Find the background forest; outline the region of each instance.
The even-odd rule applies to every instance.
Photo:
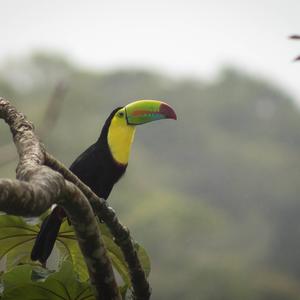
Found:
[[[163,74],[142,70],[97,71],[79,68],[63,57],[38,53],[26,59],[12,60],[0,68],[0,95],[6,97],[34,122],[37,133],[43,125],[46,106],[58,83],[62,82],[67,88],[54,129],[43,140],[49,152],[68,165],[88,146],[97,139],[104,121],[113,108],[138,99],[159,99],[167,102],[175,108],[179,120],[175,122],[153,123],[138,129],[127,174],[115,188],[109,200],[110,204],[118,213],[121,221],[129,227],[134,238],[146,248],[152,263],[150,278],[153,290],[153,299],[220,300],[248,299],[255,300],[284,300],[299,299],[300,295],[300,226],[299,222],[300,168],[300,110],[289,94],[267,81],[229,67],[223,70],[215,80],[210,82],[195,78],[172,78]],[[6,164],[2,155],[0,173],[2,177],[14,177],[16,160]],[[0,147],[10,142],[11,137],[6,125],[1,125],[0,130]]]

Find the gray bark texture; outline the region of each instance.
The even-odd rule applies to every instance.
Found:
[[[101,237],[92,207],[86,196],[78,187],[71,182],[67,180],[58,172],[45,165],[45,151],[34,132],[33,124],[27,120],[23,114],[18,112],[7,100],[0,98],[0,118],[4,120],[10,127],[19,156],[19,163],[17,169],[17,180],[0,179],[0,210],[9,214],[28,217],[38,216],[50,208],[52,204],[57,204],[63,207],[71,221],[79,244],[89,271],[90,279],[96,299],[103,300],[121,299],[113,272],[112,265]]]

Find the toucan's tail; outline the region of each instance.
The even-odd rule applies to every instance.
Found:
[[[34,261],[39,260],[43,264],[46,262],[51,253],[55,243],[61,224],[63,220],[66,215],[62,208],[57,206],[53,210],[50,215],[47,216],[42,223],[40,230],[36,238],[35,243],[32,249],[31,254],[31,259]]]

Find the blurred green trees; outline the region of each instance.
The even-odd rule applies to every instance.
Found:
[[[112,206],[117,209],[123,222],[128,225],[136,239],[144,245],[151,257],[152,271],[150,278],[153,288],[153,299],[199,299],[204,300],[235,299],[284,300],[299,299],[300,255],[299,197],[300,193],[300,115],[298,107],[288,95],[271,83],[238,70],[227,68],[212,82],[187,78],[177,79],[142,70],[125,70],[106,72],[82,69],[58,56],[37,54],[27,59],[9,62],[0,69],[0,95],[11,98],[19,108],[35,122],[37,130],[43,123],[43,115],[47,102],[57,82],[63,81],[69,86],[56,127],[44,140],[49,151],[68,165],[80,152],[97,139],[104,120],[114,107],[142,98],[165,100],[175,108],[178,116],[178,122],[166,122],[163,126],[152,124],[138,130],[128,172],[114,191],[109,200]],[[10,142],[10,135],[5,126],[0,126],[0,146]],[[1,177],[13,176],[14,162],[1,167]]]

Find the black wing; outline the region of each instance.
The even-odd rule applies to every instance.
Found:
[[[120,165],[114,161],[108,147],[102,145],[97,142],[91,146],[85,151],[74,161],[70,167],[70,170],[82,181],[92,189],[98,196],[102,198],[107,199],[114,185],[120,178],[125,172],[127,165]]]

